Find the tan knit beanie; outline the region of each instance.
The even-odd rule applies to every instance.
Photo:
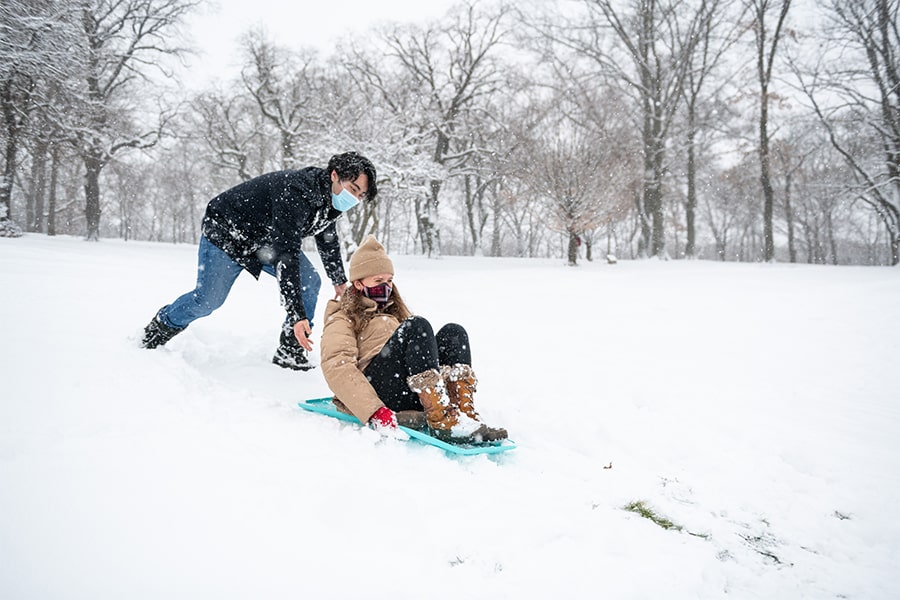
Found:
[[[349,276],[349,281],[357,281],[375,275],[387,273],[394,274],[393,265],[382,244],[378,242],[374,236],[369,234],[350,259]]]

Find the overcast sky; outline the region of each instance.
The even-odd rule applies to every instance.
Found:
[[[203,53],[191,60],[187,84],[201,86],[215,78],[226,78],[236,74],[239,57],[237,47],[240,36],[253,27],[262,25],[277,42],[295,48],[311,46],[328,53],[346,36],[357,35],[382,22],[424,22],[443,16],[456,0],[214,0],[208,8],[202,9],[190,21],[189,29],[195,46]]]

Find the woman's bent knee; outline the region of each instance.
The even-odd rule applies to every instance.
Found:
[[[430,323],[426,318],[419,316],[412,316],[405,320],[403,324],[408,329],[416,331],[420,331],[433,337],[433,329]]]

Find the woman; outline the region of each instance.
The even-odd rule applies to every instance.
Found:
[[[410,313],[393,282],[393,265],[384,248],[373,236],[368,236],[350,260],[349,278],[352,283],[340,300],[330,300],[326,308],[321,350],[321,364],[326,381],[334,394],[336,406],[347,409],[363,423],[369,423],[377,429],[397,429],[397,413],[409,420],[411,415],[423,416],[428,429],[435,437],[455,443],[488,443],[507,438],[506,430],[485,425],[474,410],[473,395],[477,381],[471,366],[471,356],[466,331],[457,324],[446,325],[435,334],[427,320]]]

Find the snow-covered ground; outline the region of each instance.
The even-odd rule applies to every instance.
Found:
[[[480,380],[477,406],[487,422],[507,427],[520,448],[496,457],[449,457],[438,449],[380,438],[379,434],[297,409],[296,402],[329,394],[320,372],[292,373],[270,365],[282,316],[274,279],[241,275],[226,305],[155,352],[138,348],[139,332],[157,309],[194,285],[196,248],[186,246],[28,235],[0,241],[0,593],[3,599],[399,598],[811,598],[891,599],[900,595],[900,269],[647,261],[567,267],[555,260],[395,257],[396,279],[412,309],[438,325],[454,320],[468,327]],[[668,530],[623,507],[635,501],[681,528]]]

